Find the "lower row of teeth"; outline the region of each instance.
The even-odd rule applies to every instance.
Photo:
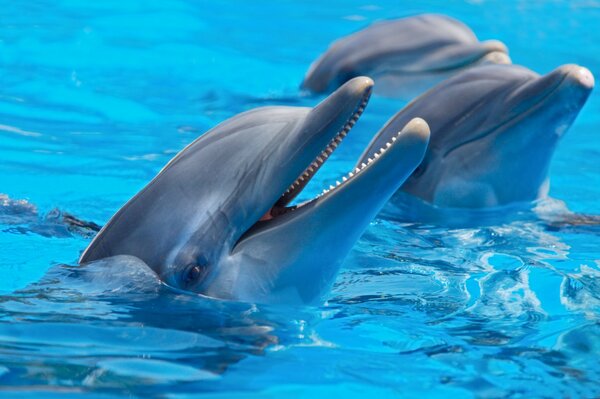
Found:
[[[391,147],[392,143],[397,140],[397,136],[391,138],[391,142],[387,142],[384,146],[379,149],[379,151],[373,154],[373,158],[368,158],[366,163],[363,162],[360,166],[354,169],[353,171],[349,172],[347,176],[342,177],[342,181],[336,181],[336,186],[330,185],[328,189],[324,189],[322,193],[316,197],[320,197],[326,194],[335,189],[339,186],[352,178],[362,171],[369,165],[377,159],[382,156],[385,151]]]

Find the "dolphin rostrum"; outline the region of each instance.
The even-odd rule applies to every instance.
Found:
[[[304,79],[303,88],[319,93],[332,91],[351,78],[362,75],[369,76],[377,82],[376,93],[392,97],[411,98],[426,89],[458,72],[475,65],[490,63],[509,64],[506,45],[496,40],[480,42],[472,31],[464,24],[445,15],[424,14],[411,17],[375,23],[364,29],[334,42],[326,52],[312,64]]]
[[[374,138],[359,160],[359,164],[367,159],[401,127],[412,118],[421,117],[427,120],[432,132],[431,141],[423,161],[402,186],[401,190],[438,207],[459,208],[486,208],[518,203],[526,203],[546,197],[549,191],[548,172],[551,159],[559,140],[574,121],[587,99],[594,85],[594,77],[588,69],[575,65],[564,65],[543,76],[523,67],[514,65],[489,65],[470,69],[443,82],[414,100],[390,119]],[[392,198],[392,203],[400,203],[411,198],[399,193]]]
[[[80,263],[121,255],[135,256],[143,261],[169,286],[218,298],[256,302],[296,302],[309,303],[318,300],[330,285],[343,259],[374,216],[422,160],[429,138],[429,128],[421,118],[410,121],[375,152],[373,158],[351,172],[341,183],[313,199],[299,205],[290,206],[290,202],[297,196],[354,125],[367,103],[373,84],[370,78],[358,77],[348,82],[314,108],[286,107],[265,107],[242,113],[220,124],[191,143],[169,162],[152,181],[120,209],[101,230],[80,258]]]

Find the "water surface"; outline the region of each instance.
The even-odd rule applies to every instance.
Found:
[[[594,0],[540,2],[518,1],[422,2],[332,1],[324,3],[273,2],[111,1],[0,1],[0,192],[9,196],[0,199],[0,395],[49,398],[70,394],[93,397],[249,397],[381,396],[424,397],[596,397],[600,395],[600,237],[595,226],[552,225],[531,217],[499,219],[482,227],[406,222],[384,218],[376,219],[348,257],[324,306],[299,308],[259,306],[210,300],[168,291],[138,267],[77,269],[59,265],[73,265],[91,238],[72,233],[56,220],[55,207],[102,224],[131,196],[144,186],[178,150],[215,124],[244,110],[272,103],[311,106],[321,98],[299,93],[298,86],[308,66],[333,40],[380,19],[431,11],[447,13],[468,23],[482,40],[500,39],[509,45],[512,59],[543,74],[564,63],[580,63],[600,77],[600,3]],[[600,97],[595,92],[561,144],[551,166],[551,194],[577,213],[599,213],[600,181]],[[311,197],[347,172],[377,129],[402,106],[399,102],[375,97],[345,142],[302,195]]]

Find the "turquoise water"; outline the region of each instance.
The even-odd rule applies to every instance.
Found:
[[[0,216],[0,395],[48,398],[75,395],[94,397],[307,397],[339,395],[345,397],[600,397],[600,230],[593,226],[551,226],[531,218],[465,228],[377,219],[351,252],[325,305],[318,307],[289,308],[214,301],[174,293],[158,286],[151,275],[127,270],[68,270],[57,265],[74,263],[91,238],[71,233],[56,221],[55,207],[102,224],[180,149],[215,124],[246,109],[272,103],[311,106],[320,99],[299,92],[298,87],[308,66],[334,39],[380,19],[431,11],[447,13],[469,24],[481,39],[499,39],[508,44],[513,60],[544,74],[563,63],[579,63],[600,77],[600,2],[594,0],[538,2],[519,1],[419,2],[269,2],[59,1],[0,2],[0,160]],[[577,213],[600,214],[600,95],[594,93],[553,159],[551,194]],[[375,97],[345,142],[302,195],[310,198],[349,169],[377,129],[402,106],[399,102]]]

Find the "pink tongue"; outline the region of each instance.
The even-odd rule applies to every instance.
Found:
[[[273,219],[273,217],[271,213],[272,209],[270,209],[258,220],[261,221],[265,221]]]

